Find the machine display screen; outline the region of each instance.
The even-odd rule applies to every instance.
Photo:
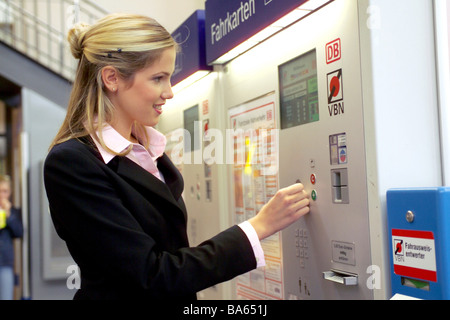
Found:
[[[184,144],[185,152],[188,152],[200,149],[200,141],[198,141],[199,134],[195,132],[196,130],[195,126],[199,121],[199,117],[198,104],[188,109],[184,110],[184,130],[185,128]]]
[[[285,129],[317,121],[319,121],[318,94],[317,71],[317,65],[316,50],[314,49],[279,66],[280,115],[281,129]]]

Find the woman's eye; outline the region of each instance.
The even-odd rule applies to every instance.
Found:
[[[154,80],[156,82],[160,82],[161,81],[163,77],[161,76],[157,77],[155,77]]]

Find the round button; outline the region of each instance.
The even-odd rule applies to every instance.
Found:
[[[311,174],[310,179],[310,181],[314,186],[316,182],[316,175],[315,174]]]
[[[316,190],[312,190],[311,195],[311,199],[314,201],[316,201],[317,197],[317,191]]]
[[[411,211],[407,211],[406,216],[406,220],[410,223],[412,223],[414,220],[415,216],[413,212]]]

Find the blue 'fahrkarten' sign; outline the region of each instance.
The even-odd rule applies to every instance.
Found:
[[[206,60],[209,65],[224,54],[282,17],[309,0],[207,0],[205,4],[206,17],[205,18],[206,44]]]

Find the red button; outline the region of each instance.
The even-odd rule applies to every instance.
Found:
[[[314,185],[316,182],[316,175],[315,174],[311,174],[310,179],[311,183]]]

